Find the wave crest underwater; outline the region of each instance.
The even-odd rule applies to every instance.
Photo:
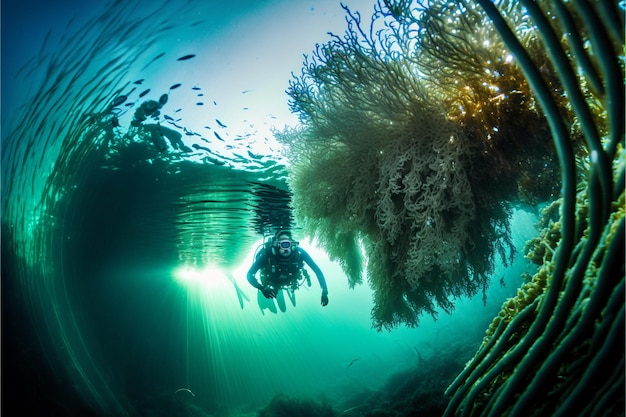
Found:
[[[2,160],[2,246],[3,264],[3,307],[24,306],[25,322],[33,325],[55,375],[90,405],[82,414],[133,415],[143,407],[126,397],[141,398],[146,381],[124,379],[103,364],[119,356],[177,396],[196,394],[181,384],[202,379],[216,398],[227,400],[232,391],[250,387],[228,374],[239,367],[250,367],[260,344],[242,335],[286,333],[277,339],[283,347],[294,343],[279,324],[270,329],[242,323],[239,360],[222,351],[219,342],[234,335],[220,330],[219,320],[238,311],[199,308],[206,333],[196,336],[185,327],[165,334],[160,323],[189,321],[188,313],[168,309],[170,296],[201,304],[184,290],[145,285],[175,263],[203,267],[207,258],[219,266],[239,264],[265,231],[274,226],[292,226],[291,197],[299,225],[341,264],[352,288],[366,277],[374,293],[372,317],[376,329],[416,326],[422,313],[453,312],[456,298],[486,291],[498,262],[511,263],[516,252],[510,220],[515,206],[549,204],[542,215],[541,233],[523,251],[538,267],[494,318],[477,353],[448,389],[447,415],[570,415],[576,409],[590,415],[623,415],[624,361],[624,110],[623,23],[616,2],[477,2],[378,2],[370,31],[357,13],[344,6],[349,30],[317,48],[305,61],[302,74],[293,77],[288,90],[291,108],[300,118],[299,126],[275,133],[289,160],[258,131],[226,136],[228,122],[213,118],[212,126],[192,125],[193,113],[186,102],[177,106],[176,95],[183,87],[197,92],[194,110],[212,105],[199,84],[189,85],[186,70],[143,81],[165,61],[184,67],[195,59],[182,42],[165,51],[164,39],[191,39],[208,24],[195,16],[211,13],[211,7],[190,2],[179,5],[113,3],[94,19],[70,27],[55,44],[49,35],[39,54],[17,73],[34,91],[24,91],[25,103],[3,121]],[[131,248],[136,265],[152,265],[125,288],[119,252]],[[191,364],[181,359],[154,365],[162,356],[188,358],[205,348],[217,356]],[[345,410],[344,415],[367,415],[368,410],[385,411],[370,398]],[[411,416],[421,405],[390,398],[387,407]],[[324,373],[296,362],[286,364],[320,379]],[[146,309],[130,308],[119,300],[131,298],[146,304]],[[16,312],[8,328],[3,313],[3,334],[19,326]],[[219,305],[215,291],[205,290],[203,301]],[[249,384],[265,386],[269,369]],[[211,218],[217,205],[227,218],[221,222]],[[253,408],[268,395],[264,393],[241,408]],[[216,414],[222,410],[215,400],[204,407]],[[186,407],[182,415],[203,415],[199,409]],[[117,340],[132,333],[137,345]],[[164,382],[186,373],[174,387]],[[95,214],[114,218],[93,224]],[[269,200],[279,214],[263,211]],[[151,241],[151,235],[170,242],[170,246]],[[211,187],[211,178],[220,178],[220,187]],[[100,277],[94,264],[108,270]]]

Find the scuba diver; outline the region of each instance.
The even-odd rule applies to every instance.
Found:
[[[325,279],[321,270],[306,251],[298,246],[298,242],[294,241],[290,232],[285,230],[277,232],[271,240],[264,243],[256,253],[254,262],[247,273],[247,279],[251,285],[259,290],[267,300],[276,298],[282,311],[285,311],[284,301],[281,290],[285,290],[295,307],[295,291],[306,281],[308,286],[312,286],[308,273],[303,267],[304,261],[315,273],[322,291],[321,305],[325,307],[328,303],[328,292]],[[256,280],[256,272],[260,270],[261,284]],[[259,296],[259,304],[262,310],[261,301]]]
[[[160,109],[168,102],[168,94],[162,94],[158,102],[154,100],[147,100],[138,107],[135,112],[130,126],[138,128],[141,127],[149,134],[152,141],[158,150],[162,152],[168,149],[165,139],[166,137],[174,149],[178,149],[187,152],[192,152],[192,149],[186,146],[182,140],[182,134],[177,131],[161,125],[157,120],[160,115]],[[155,123],[143,123],[149,118],[158,122]]]

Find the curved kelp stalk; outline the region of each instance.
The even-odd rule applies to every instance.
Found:
[[[623,415],[624,365],[624,127],[624,69],[617,51],[624,51],[623,38],[603,25],[599,16],[612,6],[605,2],[602,7],[581,1],[566,4],[556,1],[540,5],[532,1],[523,1],[543,40],[571,105],[572,115],[562,110],[560,97],[547,87],[539,66],[532,60],[502,12],[489,0],[477,0],[483,8],[518,61],[548,119],[559,155],[563,187],[559,224],[561,238],[554,253],[544,257],[543,265],[530,284],[518,292],[518,296],[506,302],[500,315],[493,321],[481,349],[447,391],[452,396],[446,415],[532,416],[547,415]],[[572,131],[581,130],[589,157],[579,167],[588,177],[576,181],[576,161],[571,147],[572,138],[566,126]],[[615,16],[619,16],[617,6],[613,4]]]

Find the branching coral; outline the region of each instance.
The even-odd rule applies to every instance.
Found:
[[[545,180],[558,171],[558,162],[546,122],[521,71],[515,66],[495,29],[485,24],[489,19],[476,8],[435,1],[426,5],[401,2],[378,4],[369,28],[364,28],[360,15],[346,8],[348,28],[343,37],[334,35],[329,43],[317,47],[312,56],[306,58],[302,74],[291,81],[289,90],[291,109],[300,116],[302,127],[276,135],[288,146],[288,155],[292,162],[291,182],[297,218],[325,247],[332,257],[341,260],[352,285],[361,282],[361,272],[354,251],[362,244],[368,259],[367,278],[375,292],[373,316],[375,328],[392,327],[400,323],[415,325],[423,311],[434,315],[438,306],[450,312],[455,297],[484,290],[498,254],[505,263],[513,253],[508,222],[510,203],[546,201],[558,194],[559,182]],[[509,5],[512,17],[526,23],[520,8]],[[556,89],[561,87],[551,69],[547,69]],[[537,40],[528,34],[529,43],[537,50]]]

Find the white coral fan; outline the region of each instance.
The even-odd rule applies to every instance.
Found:
[[[377,192],[376,221],[390,245],[409,239],[405,262],[397,259],[399,268],[413,289],[419,286],[422,279],[426,278],[435,266],[449,278],[458,272],[461,253],[468,242],[468,225],[475,216],[475,207],[469,182],[464,168],[463,159],[467,152],[465,141],[459,139],[459,128],[431,111],[423,111],[417,116],[422,120],[414,120],[410,127],[414,130],[405,132],[403,137],[389,142],[381,151],[380,171]]]

